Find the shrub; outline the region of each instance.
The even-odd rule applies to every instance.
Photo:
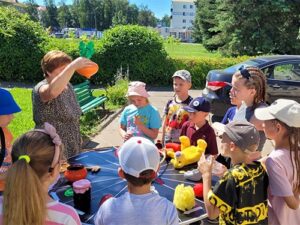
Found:
[[[95,77],[96,81],[105,84],[115,82],[111,79],[120,67],[126,70],[128,69],[130,74],[129,79],[132,80],[141,80],[148,84],[158,84],[163,85],[167,83],[169,78],[171,69],[174,68],[172,61],[167,60],[167,54],[163,46],[163,40],[157,32],[149,28],[133,25],[128,25],[124,26],[117,26],[105,32],[103,37],[100,41],[100,51],[98,56],[96,53],[95,60],[99,63],[101,70],[100,72],[101,76]]]
[[[0,62],[0,79],[8,81],[34,81],[41,80],[40,60],[44,54],[43,47],[47,41],[48,36],[39,23],[31,21],[27,14],[23,14],[11,7],[0,7]]]
[[[172,72],[174,73],[177,70],[181,69],[185,69],[189,71],[191,73],[192,77],[192,82],[193,88],[202,88],[205,86],[206,78],[207,73],[211,70],[216,69],[223,69],[230,66],[243,61],[249,58],[248,56],[242,56],[244,57],[232,58],[212,58],[204,57],[192,59],[188,58],[189,59],[182,59],[178,58],[174,59],[173,58],[176,69]]]
[[[121,79],[117,80],[114,86],[109,86],[107,89],[107,95],[109,99],[109,100],[112,104],[121,106],[126,104],[127,103],[127,99],[125,96],[127,91],[128,85],[128,80],[126,79]]]

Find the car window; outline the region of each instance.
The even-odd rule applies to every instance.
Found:
[[[276,65],[274,68],[274,79],[279,80],[299,81],[300,81],[300,65],[298,64],[284,64],[282,65]]]

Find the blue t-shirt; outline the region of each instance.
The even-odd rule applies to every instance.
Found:
[[[221,122],[222,124],[226,124],[232,121],[236,113],[237,109],[237,107],[235,106],[231,107],[226,111],[226,113],[223,118]]]
[[[174,205],[168,199],[164,198],[153,192],[145,194],[138,195],[126,192],[126,193],[116,198],[111,198],[104,202],[99,209],[94,219],[95,225],[139,225],[143,224],[152,225],[179,225],[179,220],[177,211]]]
[[[149,137],[145,135],[142,131],[140,131],[134,122],[135,116],[138,116],[139,118],[146,127],[150,129],[159,129],[161,126],[161,119],[158,111],[156,108],[149,104],[144,107],[138,108],[132,104],[128,106],[123,110],[123,111],[120,118],[120,124],[126,127],[126,131],[132,133],[134,137],[135,136],[141,136],[150,139]]]

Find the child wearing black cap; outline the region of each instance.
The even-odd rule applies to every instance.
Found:
[[[220,179],[213,189],[211,190],[212,170],[214,159],[208,161],[202,157],[198,163],[198,167],[203,179],[203,196],[206,209],[209,218],[212,219],[219,217],[219,224],[268,224],[268,204],[267,199],[268,177],[266,172],[260,162],[255,161],[249,162],[250,155],[257,151],[259,140],[259,133],[256,129],[253,124],[245,121],[235,121],[225,125],[218,123],[212,125],[218,132],[222,139],[220,149],[220,153],[225,156],[231,158],[233,166]]]
[[[1,149],[0,156],[0,191],[4,191],[4,179],[6,172],[11,164],[11,144],[13,138],[11,133],[10,132],[7,127],[13,119],[14,118],[13,114],[21,111],[21,110],[13,98],[13,97],[10,93],[10,92],[4,89],[0,88],[0,141],[1,139],[0,145]]]
[[[201,97],[196,97],[198,98],[193,99],[188,106],[182,108],[187,111],[189,115],[190,120],[183,124],[181,132],[181,136],[185,136],[189,137],[191,144],[197,146],[197,139],[203,139],[207,142],[207,146],[205,154],[215,155],[219,153],[218,152],[215,132],[206,119],[210,111],[210,104],[205,98]]]

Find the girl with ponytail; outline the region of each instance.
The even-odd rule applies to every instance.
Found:
[[[76,225],[81,224],[80,220],[75,210],[71,207],[53,200],[48,194],[48,189],[51,184],[56,181],[59,174],[62,146],[60,138],[52,125],[45,123],[45,129],[36,129],[28,132],[19,137],[14,143],[12,149],[12,165],[7,174],[5,190],[2,198],[0,198],[0,224],[7,225],[38,225],[59,224]]]

